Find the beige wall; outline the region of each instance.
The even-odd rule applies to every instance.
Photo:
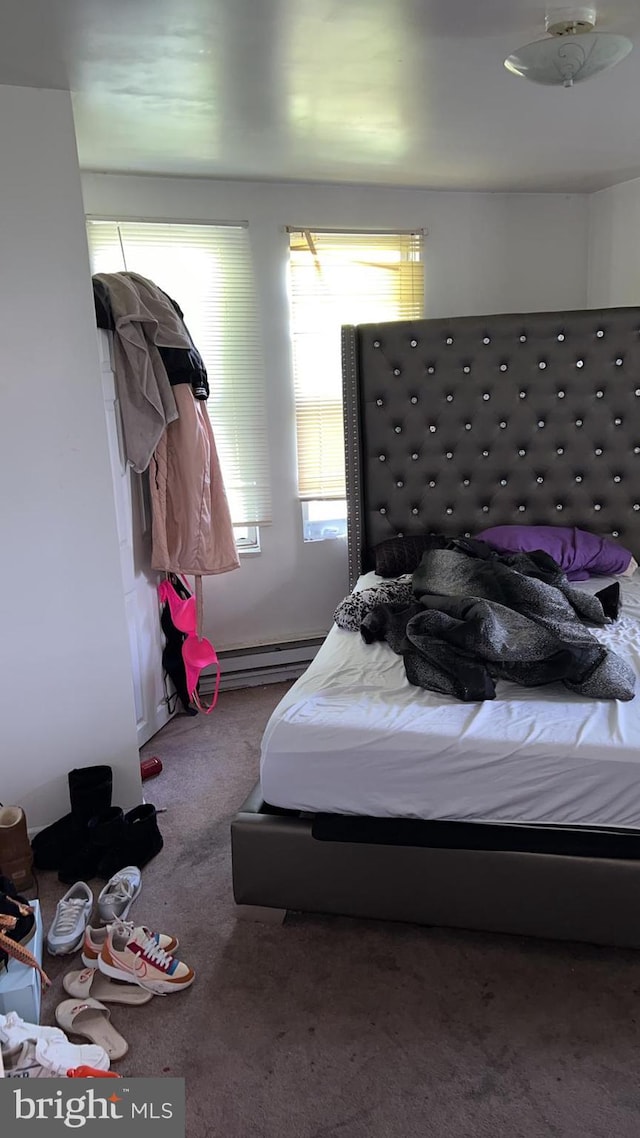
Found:
[[[588,273],[588,307],[640,305],[640,178],[605,189],[590,196],[589,201]]]

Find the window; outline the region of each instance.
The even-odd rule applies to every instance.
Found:
[[[153,280],[181,305],[186,323],[208,371],[211,393],[208,404],[239,549],[260,549],[256,527],[272,521],[262,351],[247,227],[114,221],[90,219],[88,229],[93,272],[135,271]]]
[[[329,500],[305,500],[301,501],[303,520],[303,538],[305,542],[319,541],[335,538],[347,538],[347,505],[346,500],[327,499]]]
[[[234,528],[236,545],[239,551],[246,552],[260,552],[260,539],[258,526],[235,526]]]
[[[342,406],[341,326],[345,324],[416,318],[424,316],[423,233],[355,233],[290,230],[290,296],[296,419],[299,495],[302,500],[305,541],[343,535],[346,530],[345,478]]]

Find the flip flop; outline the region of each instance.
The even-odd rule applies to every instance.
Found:
[[[96,969],[86,968],[82,970],[68,973],[63,977],[63,986],[65,991],[77,1000],[86,1000],[91,997],[103,1003],[118,1004],[132,1006],[138,1006],[148,1003],[153,997],[153,993],[138,986],[115,982]]]
[[[115,1029],[110,1022],[110,1011],[102,1004],[91,997],[82,1001],[67,1000],[58,1005],[55,1011],[56,1021],[61,1028],[70,1034],[85,1038],[103,1048],[111,1060],[119,1060],[128,1052],[128,1043]]]

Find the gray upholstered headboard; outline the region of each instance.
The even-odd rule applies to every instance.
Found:
[[[612,309],[423,320],[351,326],[343,328],[343,364],[350,579],[372,566],[371,550],[378,542],[396,535],[431,531],[469,535],[491,525],[520,523],[572,525],[617,537],[640,559],[640,308],[619,308]]]

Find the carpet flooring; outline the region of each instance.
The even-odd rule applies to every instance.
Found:
[[[636,1138],[640,1132],[639,1032],[640,953],[353,919],[291,914],[283,926],[237,920],[230,884],[229,821],[256,779],[260,734],[284,688],[283,684],[225,693],[212,717],[176,718],[143,751],[163,758],[164,773],[145,784],[146,798],[165,811],[160,818],[166,848],[144,871],[143,893],[131,913],[137,921],[180,936],[180,955],[196,969],[197,979],[190,991],[155,1000],[140,1009],[113,1008],[112,1020],[129,1040],[130,1052],[118,1066],[124,1075],[178,1075],[187,1078],[187,1138],[545,1138]],[[56,1002],[62,998],[61,975],[77,961],[46,958],[54,988],[45,1000],[44,1021],[50,1023]],[[41,874],[39,889],[47,920],[63,890],[53,874]]]

